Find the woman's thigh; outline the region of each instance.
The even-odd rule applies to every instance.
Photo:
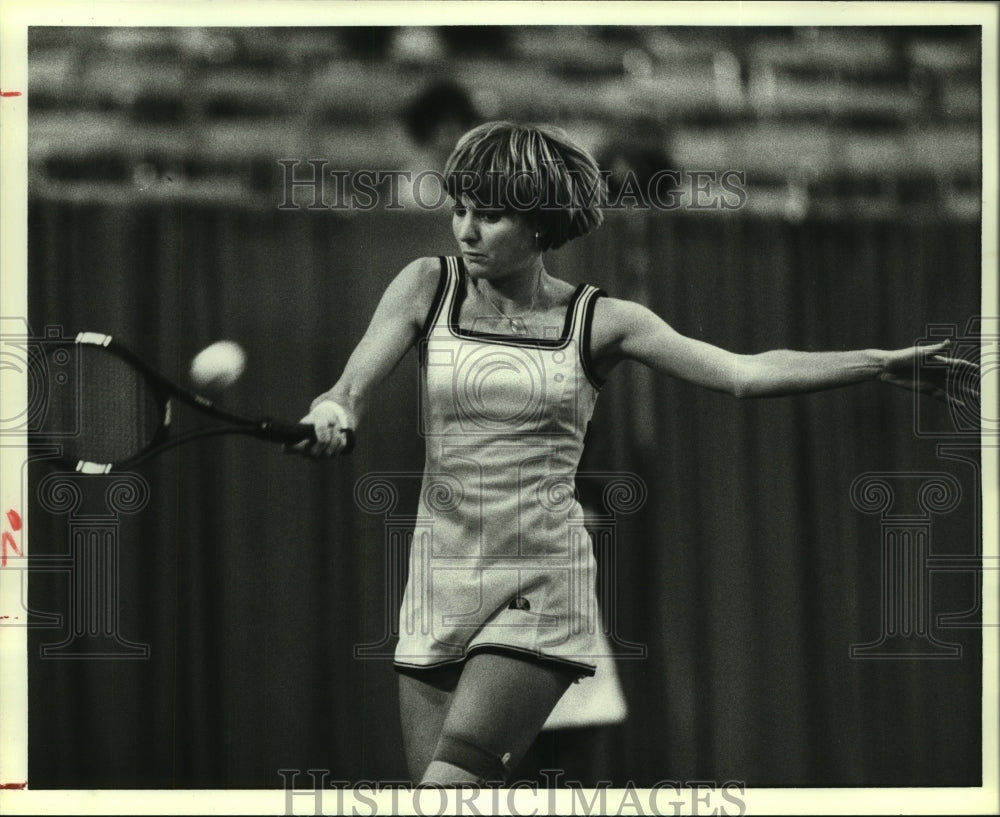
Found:
[[[519,658],[506,654],[484,652],[475,654],[466,661],[451,700],[441,729],[442,733],[467,741],[504,760],[508,769],[514,768],[520,761],[540,731],[549,714],[578,674],[575,670],[557,664]]]
[[[508,654],[481,652],[473,655],[462,664],[444,668],[399,674],[399,685],[401,723],[408,768],[413,781],[423,780],[432,761],[438,760],[442,734],[470,743],[504,761],[507,768],[514,768],[520,761],[541,729],[549,714],[577,675],[576,671],[556,664],[515,657]]]
[[[405,756],[411,778],[415,781],[420,780],[431,761],[462,669],[459,664],[438,669],[419,670],[412,673],[400,672],[398,677],[400,714]]]

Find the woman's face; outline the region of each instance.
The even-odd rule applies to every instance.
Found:
[[[464,195],[461,200],[453,207],[452,228],[470,276],[474,278],[498,279],[535,271],[540,253],[535,247],[534,232],[525,218],[514,212],[477,207]]]

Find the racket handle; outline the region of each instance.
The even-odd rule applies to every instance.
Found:
[[[305,441],[315,441],[316,437],[314,424],[290,423],[265,418],[260,425],[259,434],[266,439],[287,444],[293,444]],[[355,435],[353,429],[344,429],[345,445],[341,453],[348,454],[353,450],[355,442]]]
[[[278,442],[293,444],[304,441],[316,441],[315,428],[312,424],[292,423],[266,418],[260,421],[259,434],[265,439]]]

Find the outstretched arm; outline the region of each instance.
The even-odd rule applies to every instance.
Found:
[[[331,456],[343,450],[346,439],[341,432],[345,429],[354,429],[366,410],[372,389],[388,376],[417,339],[436,290],[439,266],[435,259],[421,258],[407,265],[387,287],[364,335],[353,351],[340,377],[332,388],[316,397],[311,404],[310,411],[301,421],[315,425],[317,442],[297,444],[292,450],[312,456]]]
[[[595,310],[591,352],[599,375],[604,376],[620,361],[633,359],[656,370],[708,388],[741,397],[762,397],[798,394],[845,386],[872,380],[880,380],[904,388],[923,391],[939,399],[962,402],[956,390],[948,390],[949,381],[960,369],[976,370],[975,364],[943,355],[948,343],[889,351],[874,349],[838,352],[808,352],[777,350],[754,354],[739,354],[681,335],[651,311],[636,303],[614,299],[600,299]],[[936,365],[921,368],[919,378],[915,373],[917,364],[933,359]],[[979,397],[973,391],[968,397]]]

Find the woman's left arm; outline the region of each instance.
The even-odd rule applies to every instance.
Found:
[[[969,380],[955,375],[960,369],[972,374],[978,367],[972,362],[943,355],[947,342],[892,351],[874,349],[834,352],[768,351],[756,354],[737,354],[680,334],[654,313],[639,304],[603,297],[597,302],[592,333],[592,353],[598,376],[605,377],[619,361],[633,360],[659,371],[711,389],[742,397],[768,397],[806,393],[878,380],[911,390],[918,390],[939,399],[962,403],[956,389],[949,389],[949,383]],[[973,390],[964,397],[979,397]],[[932,360],[934,365],[919,365]]]

